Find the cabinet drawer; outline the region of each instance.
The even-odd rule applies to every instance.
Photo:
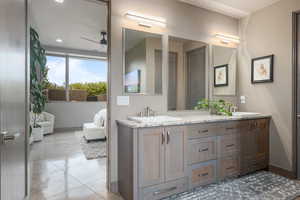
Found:
[[[259,119],[253,120],[249,120],[249,128],[250,130],[261,129],[267,129],[269,126],[269,119],[267,118],[263,119]]]
[[[188,134],[188,138],[191,139],[206,137],[208,137],[215,136],[218,128],[217,129],[217,125],[213,123],[214,124],[202,124],[190,125],[186,127],[186,129]]]
[[[218,140],[217,138],[218,144],[218,157],[220,157],[229,156],[238,152],[239,152],[240,148],[240,138],[238,134],[230,134],[228,135],[218,136]]]
[[[189,142],[188,149],[189,147],[188,162],[190,164],[194,164],[205,161],[216,159],[217,154],[216,153],[216,137],[210,137],[208,138],[204,138],[193,140],[189,140]]]
[[[220,123],[217,125],[219,128],[217,134],[219,136],[225,135],[238,133],[240,129],[239,122],[223,122],[225,123]]]
[[[188,186],[188,182],[187,178],[183,178],[175,181],[169,182],[167,182],[163,184],[152,186],[150,187],[140,188],[139,193],[139,200],[156,200],[179,193],[186,191],[188,189],[187,184]]]
[[[191,188],[199,186],[204,184],[208,184],[216,181],[216,161],[214,160],[215,161],[210,161],[194,165],[193,165],[190,167],[189,178]]]
[[[232,156],[221,158],[218,161],[218,178],[221,180],[228,177],[232,176],[236,176],[239,175],[240,171],[240,160],[238,155],[234,155]]]

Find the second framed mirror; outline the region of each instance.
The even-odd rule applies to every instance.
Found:
[[[168,111],[183,110],[194,110],[194,108],[200,99],[208,98],[208,63],[208,46],[205,42],[196,41],[174,37],[169,37],[169,52],[168,85]]]

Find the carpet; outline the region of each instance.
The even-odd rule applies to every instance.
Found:
[[[234,179],[230,179],[213,184],[207,186],[199,187],[190,191],[175,195],[164,199],[165,200],[213,200],[278,200],[292,200],[300,195],[300,183],[272,173],[264,171],[260,171],[253,174]]]
[[[79,139],[80,145],[83,153],[88,160],[102,158],[106,157],[106,141],[92,141],[88,142],[84,139],[82,130],[77,132],[75,132],[76,137]]]

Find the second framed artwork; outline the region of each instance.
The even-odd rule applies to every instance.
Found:
[[[270,55],[268,56],[260,57],[252,59],[251,72],[251,80],[252,84],[258,83],[262,83],[273,82],[273,75],[274,55]]]
[[[228,64],[224,65],[216,66],[214,68],[214,86],[217,87],[228,86]]]

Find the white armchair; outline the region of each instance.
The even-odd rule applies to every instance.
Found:
[[[41,112],[43,113],[38,116],[37,117],[37,124],[41,126],[43,129],[44,136],[45,135],[50,134],[54,132],[54,128],[55,116],[52,114],[45,112]],[[31,112],[31,124],[33,124],[34,116],[33,112],[32,114]]]
[[[94,121],[91,123],[84,123],[83,126],[83,131],[84,137],[88,142],[94,140],[102,140],[106,138],[106,109],[101,109],[94,117]]]

